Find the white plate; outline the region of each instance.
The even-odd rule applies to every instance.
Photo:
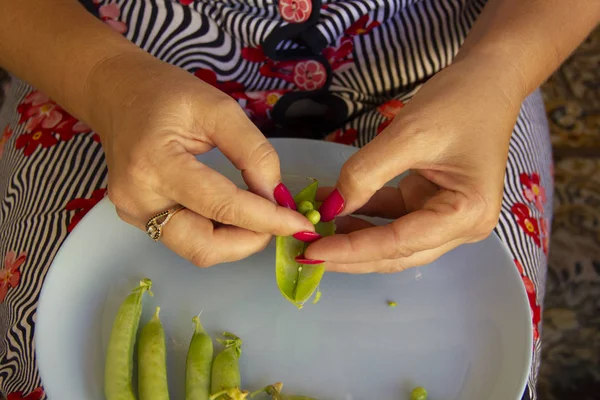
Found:
[[[532,346],[531,316],[522,282],[506,249],[494,235],[479,243],[461,247],[428,266],[392,275],[358,275],[326,274],[321,285],[323,295],[319,304],[308,303],[301,312],[281,296],[275,283],[274,246],[241,262],[200,270],[119,220],[111,203],[105,199],[94,208],[69,237],[52,264],[41,293],[35,336],[39,369],[50,400],[103,400],[103,367],[110,326],[121,301],[143,276],[154,281],[154,298],[145,297],[142,323],[148,320],[156,304],[161,306],[161,315],[168,337],[168,369],[172,400],[183,400],[185,355],[192,332],[191,318],[203,309],[202,322],[214,337],[225,329],[237,333],[245,341],[240,362],[244,387],[253,390],[276,381],[283,381],[287,390],[317,397],[322,400],[408,399],[411,388],[420,384],[429,390],[429,400],[500,400],[521,399],[530,365]],[[357,149],[331,143],[294,139],[276,139],[272,141],[280,156],[285,183],[295,192],[307,183],[305,176],[317,177],[323,184],[333,184],[343,163]],[[200,158],[241,185],[239,173],[215,150]],[[397,308],[387,307],[386,300],[397,301]]]

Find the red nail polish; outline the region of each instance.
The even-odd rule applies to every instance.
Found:
[[[305,259],[301,254],[300,256],[295,257],[295,261],[300,264],[303,264],[312,265],[324,263],[324,262],[325,261],[321,260]]]
[[[321,235],[315,232],[306,231],[304,232],[299,232],[293,235],[294,238],[301,241],[306,242],[313,242],[321,238]]]
[[[344,207],[344,200],[340,193],[338,189],[334,189],[322,204],[319,210],[321,217],[321,221],[328,222],[332,220],[339,214],[343,211]]]
[[[281,183],[274,189],[274,197],[276,201],[280,206],[289,208],[296,211],[296,205],[292,195],[285,185]]]

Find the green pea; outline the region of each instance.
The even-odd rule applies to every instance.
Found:
[[[297,209],[301,214],[306,215],[309,211],[314,210],[314,206],[312,202],[306,200],[301,202],[297,205]]]
[[[226,347],[216,356],[213,362],[211,374],[211,393],[210,400],[241,400],[246,399],[248,392],[241,389],[241,377],[239,367],[239,358],[241,355],[242,340],[232,333],[224,332],[223,335],[226,339],[216,339]]]
[[[160,307],[156,307],[153,318],[143,327],[140,333],[138,347],[138,392],[140,400],[168,400],[169,398],[166,363],[166,352],[165,333],[159,317]]]
[[[318,400],[314,398],[301,395],[293,395],[281,394],[281,391],[284,385],[280,382],[267,386],[259,391],[252,393],[251,398],[252,398],[263,392],[269,395],[274,400]]]
[[[192,321],[195,325],[195,330],[190,343],[186,363],[186,400],[208,400],[210,395],[211,367],[213,362],[213,343],[211,338],[205,331],[200,322],[199,316],[195,316]]]
[[[151,289],[153,282],[149,279],[144,279],[140,283],[125,299],[122,303],[115,318],[110,335],[105,364],[105,380],[104,384],[105,392],[105,396],[107,400],[136,400],[133,389],[132,383],[133,361],[133,355],[139,321],[141,315],[143,294]]]
[[[295,262],[295,257],[303,254],[308,245],[292,237],[276,237],[276,280],[282,295],[299,309],[303,308],[304,303],[314,294],[320,282],[325,270],[323,264],[311,265],[301,265]],[[318,187],[318,182],[315,180],[294,197],[295,202],[298,205],[305,201],[312,203],[315,201],[316,194]],[[322,236],[329,236],[335,234],[335,224],[332,222],[318,222],[315,226],[315,230]]]
[[[318,224],[320,222],[321,216],[318,210],[311,210],[310,211],[306,213],[306,218],[314,225]]]
[[[427,398],[427,392],[425,388],[421,387],[418,387],[412,390],[410,400],[426,400]]]

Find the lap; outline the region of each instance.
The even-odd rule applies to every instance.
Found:
[[[5,393],[41,391],[41,382],[37,371],[33,339],[34,321],[39,293],[50,264],[63,241],[85,213],[105,195],[107,172],[102,147],[94,133],[81,126],[77,128],[66,112],[57,109],[65,125],[57,124],[55,131],[35,130],[28,133],[25,128],[28,122],[20,119],[20,113],[14,108],[4,108],[0,116],[0,129],[8,128],[2,137],[0,165],[0,259],[5,267],[0,272],[0,338],[0,390]],[[509,249],[521,274],[528,292],[536,333],[540,328],[540,313],[543,295],[552,204],[551,151],[542,100],[539,93],[534,93],[524,103],[513,133],[506,173],[502,213],[496,232]],[[327,135],[326,140],[363,145],[375,136],[413,94],[407,93],[353,118],[341,128]],[[33,90],[26,85],[17,83],[11,94],[13,104],[23,104]],[[540,340],[536,337],[533,368],[529,384],[533,394],[539,361]]]

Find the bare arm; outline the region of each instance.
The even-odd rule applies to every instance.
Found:
[[[509,91],[513,91],[522,98],[526,96],[534,90],[554,71],[587,36],[600,21],[600,0],[490,0],[467,37],[458,54],[455,62],[466,60],[473,61],[487,72],[489,79],[499,79]]]
[[[75,0],[45,0],[41,1],[19,0],[0,0],[0,42],[0,65],[18,77],[30,83],[50,96],[74,115],[89,123],[93,123],[93,112],[98,113],[99,100],[88,93],[88,81],[94,70],[108,60],[118,58],[125,54],[138,54],[142,57],[146,57],[146,53],[107,26],[88,12]]]

